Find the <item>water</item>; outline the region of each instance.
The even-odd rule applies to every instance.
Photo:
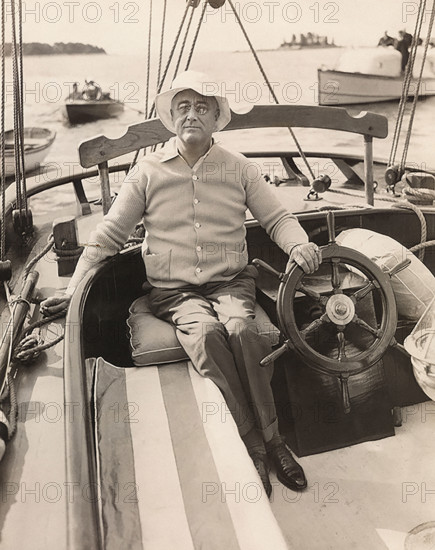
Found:
[[[56,130],[57,137],[45,161],[51,166],[50,174],[59,176],[71,174],[72,170],[80,172],[77,146],[82,141],[99,134],[114,138],[123,135],[128,125],[141,122],[145,116],[137,111],[144,111],[146,106],[146,58],[135,55],[75,55],[71,56],[33,56],[24,58],[25,90],[25,125],[42,126]],[[339,47],[335,49],[287,51],[259,51],[259,56],[280,103],[317,105],[317,68],[322,65],[332,66],[342,51]],[[220,92],[225,90],[234,109],[247,110],[257,103],[274,103],[272,98],[252,56],[249,52],[230,52],[208,53],[194,52],[191,68],[209,72],[212,68]],[[99,121],[73,127],[67,126],[62,111],[64,99],[71,90],[74,80],[83,83],[85,79],[93,79],[116,98],[125,102],[125,110],[119,118]],[[433,143],[432,126],[435,96],[419,101],[413,127],[413,136],[409,147],[408,160],[427,167],[435,165],[432,155]],[[333,148],[362,152],[362,138],[345,133],[321,132],[308,129],[294,129],[303,148],[325,150]],[[374,156],[388,159],[398,106],[398,101],[368,105],[363,108],[388,116],[390,135],[386,140],[374,140]],[[250,149],[270,147],[294,147],[287,130],[265,130],[254,135],[249,144]],[[219,140],[241,149],[240,137],[230,138],[228,134],[222,133]],[[7,123],[12,124],[11,85],[8,81],[7,90],[9,107],[7,111]],[[155,90],[155,77],[151,74],[151,95],[147,104],[150,108]],[[353,114],[358,113],[361,107],[347,109]],[[168,80],[172,77],[173,71],[168,73]],[[399,161],[402,149],[399,145]],[[411,106],[410,101],[407,106],[408,112]]]

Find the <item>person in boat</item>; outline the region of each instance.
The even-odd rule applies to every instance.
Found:
[[[73,88],[71,94],[69,94],[68,99],[73,100],[83,99],[82,98],[82,94],[78,89],[78,82],[74,82],[73,84]]]
[[[93,101],[97,100],[101,98],[102,92],[101,87],[92,80],[85,80],[85,86],[83,92],[83,98],[87,100],[93,100]]]
[[[389,36],[387,31],[385,31],[383,36],[379,39],[378,46],[388,47],[389,46],[394,46],[395,42],[395,40],[393,37]]]
[[[254,314],[257,269],[248,263],[245,235],[245,213],[248,208],[277,244],[307,273],[316,272],[321,261],[321,251],[309,239],[294,215],[285,210],[255,166],[243,155],[228,150],[213,140],[212,133],[223,129],[230,121],[231,113],[226,97],[205,94],[206,84],[214,81],[201,73],[186,71],[175,79],[170,90],[157,95],[155,105],[160,120],[175,136],[163,148],[141,159],[138,169],[128,175],[112,207],[90,238],[101,253],[100,260],[119,251],[137,224],[143,220],[147,233],[143,254],[148,281],[152,285],[149,297],[152,313],[175,326],[179,340],[198,372],[214,381],[220,389],[269,496],[272,489],[269,479],[270,461],[274,464],[279,481],[295,491],[305,488],[307,483],[302,467],[298,464],[280,436],[271,385],[272,367],[260,367],[259,362],[272,351],[269,338],[258,330]],[[73,290],[93,264],[85,251],[80,259],[65,295],[48,298],[41,305],[43,311],[50,315],[67,307]]]
[[[404,30],[399,30],[399,37],[394,47],[400,52],[402,56],[401,65],[401,69],[402,75],[405,71],[408,61],[409,57],[409,48],[411,47],[413,38],[411,34],[408,33]]]

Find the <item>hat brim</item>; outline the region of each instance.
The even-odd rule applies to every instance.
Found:
[[[211,94],[204,94],[202,90],[198,90],[190,86],[178,87],[156,95],[155,104],[157,114],[164,126],[173,133],[176,133],[171,114],[171,106],[173,98],[182,91],[188,90],[192,90],[204,96],[215,98],[218,104],[220,113],[216,123],[216,127],[215,131],[219,131],[226,127],[231,119],[231,112],[228,101],[225,97]]]

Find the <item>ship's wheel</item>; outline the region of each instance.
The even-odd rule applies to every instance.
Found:
[[[391,272],[385,273],[367,257],[355,250],[340,246],[335,242],[334,217],[330,211],[327,218],[329,244],[322,247],[321,281],[320,292],[313,283],[316,275],[308,275],[295,263],[284,273],[279,273],[260,260],[254,260],[253,263],[277,274],[281,281],[279,287],[276,305],[278,323],[284,343],[260,362],[264,366],[272,362],[288,349],[292,349],[308,367],[339,378],[344,386],[343,398],[348,407],[347,380],[350,375],[363,372],[379,361],[390,345],[397,345],[394,339],[397,323],[397,308],[390,280],[391,276],[409,264],[404,261]],[[298,319],[296,301],[310,303],[310,309],[315,311],[314,319],[302,321]],[[348,284],[352,276],[359,284]],[[369,316],[366,307],[361,307],[369,300]],[[303,312],[309,308],[303,307]]]

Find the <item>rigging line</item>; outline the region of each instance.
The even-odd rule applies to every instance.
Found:
[[[171,51],[169,55],[163,75],[158,85],[157,94],[160,93],[167,75],[171,61],[175,51],[176,46],[184,24],[190,5],[189,3],[186,3],[186,7],[173,44]],[[137,150],[133,159],[130,164],[129,171],[135,166],[139,155],[140,150]],[[155,109],[155,101],[154,101],[150,111],[146,116],[148,120],[153,116]]]
[[[199,20],[194,38],[191,47],[186,64],[185,69],[186,70],[188,70],[196,44],[205,13],[208,1],[209,0],[205,0],[203,6],[202,12]]]
[[[273,98],[276,104],[279,104],[277,97],[262,66],[257,54],[249,38],[241,20],[233,4],[232,0],[228,0],[229,3],[233,11],[237,21],[245,37],[260,71],[263,77],[271,95]],[[315,176],[313,171],[291,127],[287,127],[292,137],[301,157],[311,176],[314,181]]]
[[[19,134],[18,129],[19,121],[18,112],[19,106],[17,101],[18,79],[17,56],[16,30],[15,13],[15,0],[11,0],[11,12],[12,34],[12,49],[11,53],[12,59],[13,87],[14,85],[13,100],[13,108],[14,112],[13,116],[14,120],[14,150],[15,172],[16,199],[18,211],[22,211],[22,204],[20,188],[20,183],[21,179],[20,168],[19,141]]]
[[[23,58],[23,49],[22,44],[23,40],[22,29],[22,1],[18,1],[19,8],[18,13],[18,24],[19,37],[18,48],[19,89],[18,89],[20,108],[19,112],[20,120],[20,135],[21,145],[20,149],[22,172],[21,187],[22,201],[23,201],[26,214],[28,213],[28,207],[26,183],[24,147],[24,89],[23,91],[24,83]]]
[[[157,84],[159,83],[161,75],[162,60],[163,54],[164,34],[165,28],[166,16],[167,0],[164,0],[163,8],[162,21],[162,25],[160,43],[159,59],[157,77]]]
[[[145,109],[145,113],[149,112],[148,111],[149,95],[150,74],[151,52],[151,47],[152,25],[152,0],[148,0],[150,1],[149,16],[149,29],[148,38],[147,59],[147,63],[146,86],[146,90]]]
[[[404,170],[407,155],[410,141],[411,137],[411,133],[418,99],[419,92],[422,80],[423,75],[423,71],[425,64],[427,53],[428,48],[431,37],[435,14],[435,2],[432,8],[432,10],[427,32],[423,55],[421,63],[420,71],[417,82],[417,87],[415,93],[409,122],[403,152],[400,168],[402,170]]]
[[[162,77],[158,85],[157,94],[162,90],[164,82],[166,78],[169,68],[171,62],[183,27],[190,5],[188,2],[187,4],[178,30],[170,53],[167,60],[165,69]],[[148,115],[148,119],[152,117],[155,111],[155,102],[154,102]],[[192,10],[194,9],[192,6]]]
[[[176,64],[175,71],[174,70],[173,80],[177,76],[182,57],[186,43],[188,35],[195,11],[196,10],[192,8],[190,16],[186,29],[183,41],[180,50],[178,60]]]
[[[420,0],[420,4],[414,32],[410,55],[405,69],[405,73],[396,121],[393,137],[389,160],[388,163],[390,166],[394,164],[400,138],[400,134],[404,117],[406,106],[406,102],[409,94],[409,90],[412,77],[413,68],[415,60],[417,44],[422,22],[426,0]]]
[[[0,129],[1,133],[0,142],[1,166],[1,198],[2,202],[1,211],[1,222],[0,251],[0,261],[4,261],[6,249],[6,236],[5,225],[6,211],[5,200],[6,200],[5,163],[5,82],[6,75],[5,74],[5,4],[3,1],[1,4],[1,96]]]
[[[409,95],[409,91],[413,74],[417,51],[418,39],[420,35],[423,19],[423,15],[425,12],[426,0],[420,0],[420,4],[419,11],[414,31],[409,58],[406,68],[406,77],[404,91],[404,100],[402,106],[402,115],[399,121],[399,131],[396,137],[397,140],[395,148],[395,154],[396,154],[400,138],[400,132],[404,117],[406,106],[406,102]],[[409,120],[408,122],[408,129],[409,127]]]
[[[8,284],[5,280],[3,283],[6,297],[10,312],[10,317],[5,330],[1,341],[1,345],[3,345],[8,335],[10,336],[10,340],[8,350],[8,355],[6,369],[6,373],[9,373],[12,356],[13,338],[14,321],[15,313],[15,304],[11,304],[11,293]],[[3,395],[7,382],[7,377],[6,374],[1,382],[0,391],[0,395]]]

